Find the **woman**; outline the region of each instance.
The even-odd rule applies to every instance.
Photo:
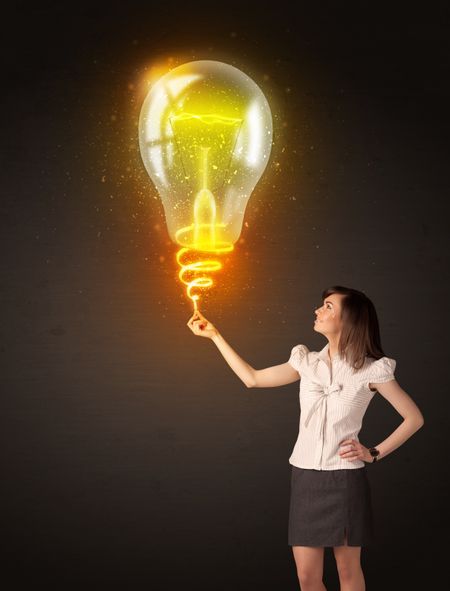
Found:
[[[412,399],[400,386],[394,376],[396,361],[385,356],[381,346],[378,319],[373,303],[363,292],[341,286],[335,286],[323,291],[323,304],[315,310],[314,330],[324,335],[329,341],[320,352],[311,351],[303,344],[294,346],[286,363],[257,370],[244,361],[224,339],[214,325],[196,311],[187,324],[194,334],[212,339],[231,368],[248,387],[276,387],[300,380],[300,401],[301,411],[298,437],[289,461],[292,465],[288,536],[288,544],[292,547],[301,591],[326,591],[322,581],[324,548],[333,546],[341,587],[347,591],[365,591],[365,583],[360,561],[361,547],[373,542],[373,519],[369,483],[366,472],[366,463],[380,461],[401,445],[424,424],[423,415]],[[398,428],[386,439],[374,447],[365,447],[358,439],[363,417],[370,401],[376,392],[380,393],[404,419]]]

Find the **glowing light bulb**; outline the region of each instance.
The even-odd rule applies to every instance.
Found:
[[[192,258],[193,252],[221,254],[232,250],[241,233],[245,211],[250,195],[268,164],[272,143],[272,118],[269,105],[259,86],[241,70],[219,61],[202,60],[185,63],[162,76],[150,89],[142,105],[139,122],[139,138],[141,155],[146,169],[162,200],[169,235],[181,248],[177,253],[177,260],[181,268],[178,276],[187,286],[187,294],[193,301],[195,310],[200,295],[192,293],[193,288],[208,288],[213,282],[207,273],[222,268],[221,263],[213,258],[183,264],[183,258]]]

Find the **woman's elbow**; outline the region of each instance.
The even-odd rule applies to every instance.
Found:
[[[252,372],[251,370],[249,377],[247,375],[245,380],[243,380],[247,388],[252,388],[257,387],[257,381],[256,372],[259,371],[252,368]]]
[[[423,416],[422,413],[418,413],[420,414],[415,415],[410,419],[414,424],[416,426],[416,430],[421,429],[419,428],[423,427],[425,421]]]

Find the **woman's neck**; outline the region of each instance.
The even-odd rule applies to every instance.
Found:
[[[339,351],[339,341],[340,335],[335,338],[329,338],[329,341],[328,354],[331,360],[335,355],[337,355]]]

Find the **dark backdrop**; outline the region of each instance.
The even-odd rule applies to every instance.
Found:
[[[327,343],[313,328],[313,312],[325,287],[339,283],[363,290],[377,305],[385,353],[397,360],[396,378],[422,409],[426,425],[408,442],[370,470],[378,543],[362,552],[368,589],[427,589],[434,569],[443,582],[443,549],[436,541],[442,523],[445,489],[448,349],[445,326],[448,319],[448,133],[449,71],[448,16],[443,3],[429,3],[416,12],[410,4],[322,3],[221,4],[203,3],[16,3],[3,13],[2,254],[2,450],[3,533],[2,574],[10,591],[41,582],[49,589],[148,589],[293,590],[298,588],[287,532],[291,452],[298,432],[298,383],[275,389],[247,389],[231,371],[212,342],[194,336],[186,325],[193,308],[176,276],[175,247],[167,233],[161,204],[139,158],[136,125],[146,79],[154,65],[164,68],[194,59],[216,59],[234,64],[254,78],[268,97],[274,114],[274,145],[271,161],[248,206],[242,236],[201,308],[239,354],[257,369],[284,362],[295,344],[304,343],[316,351]],[[379,394],[369,406],[359,440],[368,446],[381,442],[402,419]],[[325,580],[329,590],[339,589],[331,548],[325,554]]]

